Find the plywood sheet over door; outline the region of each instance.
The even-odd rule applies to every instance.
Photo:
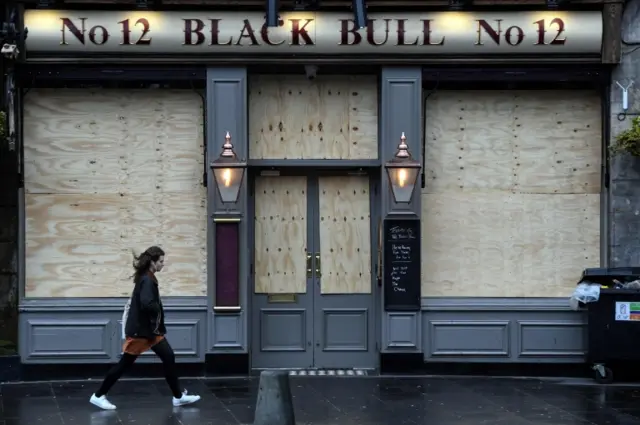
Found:
[[[202,103],[200,96],[192,91],[161,90],[61,89],[33,90],[25,98],[26,282],[26,297],[106,297],[129,296],[131,289],[131,250],[139,252],[154,244],[161,245],[167,252],[166,267],[161,276],[164,295],[183,296],[206,295],[206,193],[202,185],[203,155],[203,126]]]
[[[302,75],[265,75],[252,77],[249,84],[250,114],[250,159],[376,159],[378,155],[377,135],[378,131],[378,120],[377,81],[375,76],[320,76],[312,81]]]
[[[307,178],[299,176],[291,177],[256,177],[255,186],[255,293],[275,294],[280,293],[306,293],[307,284],[306,267],[308,222],[307,213]]]
[[[319,222],[320,230],[321,294],[371,294],[371,242],[369,176],[319,177]]]
[[[426,106],[427,138],[425,171],[427,184],[422,193],[423,243],[422,292],[424,296],[549,297],[568,297],[575,287],[576,278],[583,268],[600,265],[601,100],[597,91],[555,90],[551,91],[441,91],[431,96]]]

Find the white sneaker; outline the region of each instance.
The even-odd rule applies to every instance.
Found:
[[[90,399],[90,403],[102,409],[107,410],[115,410],[116,406],[111,403],[107,400],[106,396],[97,397],[94,393]]]
[[[187,390],[185,389],[182,396],[178,398],[173,397],[173,406],[181,406],[191,404],[196,402],[200,400],[201,397],[198,395],[189,395],[187,394]]]

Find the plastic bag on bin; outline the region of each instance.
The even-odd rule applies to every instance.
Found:
[[[579,303],[588,304],[586,303],[596,302],[599,300],[600,292],[600,285],[596,284],[584,283],[579,283],[570,299],[570,305],[573,310],[579,310]]]
[[[617,288],[619,283],[619,287],[623,289],[638,290],[640,290],[640,280],[635,280],[630,282],[624,283],[622,283],[616,280],[613,281],[616,282],[616,286]]]

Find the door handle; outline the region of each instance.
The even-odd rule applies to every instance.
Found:
[[[307,254],[307,278],[312,278],[312,272],[313,274],[312,267],[312,256],[311,254]]]
[[[316,277],[321,277],[321,264],[320,255],[321,254],[317,253],[315,255],[315,263],[316,267],[315,274],[316,272]]]

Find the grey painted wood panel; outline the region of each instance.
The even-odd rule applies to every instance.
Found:
[[[117,362],[122,348],[121,320],[125,299],[111,298],[109,299],[53,299],[31,300],[20,305],[19,328],[20,345],[19,350],[23,363],[106,363]],[[206,299],[202,297],[168,298],[164,300],[166,314],[167,336],[175,351],[177,362],[204,362],[206,350],[206,332],[207,314]],[[141,357],[140,362],[159,361],[150,353]]]
[[[215,352],[247,352],[247,313],[249,306],[247,299],[247,286],[250,261],[248,250],[242,248],[249,246],[247,203],[248,195],[247,173],[245,172],[237,204],[228,205],[222,204],[212,171],[208,167],[208,211],[209,215],[207,252],[208,258],[208,330],[207,350]],[[246,161],[248,157],[247,96],[247,70],[243,67],[221,67],[207,69],[206,127],[207,143],[207,164],[219,157],[225,140],[225,134],[229,132],[234,149],[239,159]],[[240,271],[239,275],[240,287],[240,302],[241,312],[229,312],[217,313],[212,310],[215,305],[215,257],[216,253],[214,217],[229,216],[240,217]]]

